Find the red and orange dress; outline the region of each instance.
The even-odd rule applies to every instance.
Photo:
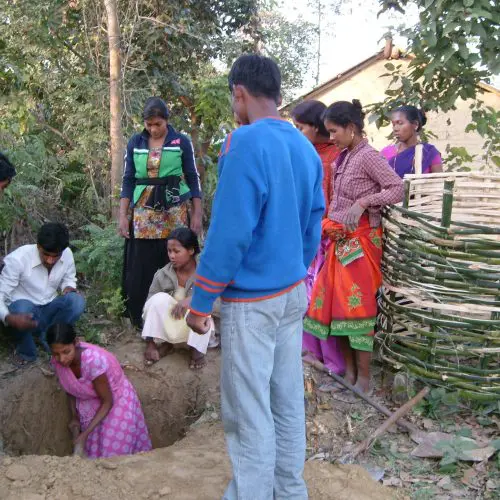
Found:
[[[319,272],[315,282],[308,311],[304,323],[304,331],[320,339],[341,336],[347,336],[353,349],[372,352],[374,328],[377,314],[376,293],[382,282],[382,276],[380,268],[382,253],[381,207],[402,201],[404,193],[403,182],[380,154],[364,140],[351,150],[346,149],[338,156],[333,173],[333,190],[335,194],[328,215],[322,222],[323,237],[328,238],[331,243],[327,251],[324,264]],[[347,231],[344,225],[348,211],[357,200],[367,208],[354,232]]]

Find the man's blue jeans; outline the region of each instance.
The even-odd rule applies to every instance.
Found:
[[[34,329],[30,330],[20,330],[9,328],[15,338],[16,344],[16,354],[21,358],[27,361],[34,361],[37,356],[36,346],[33,337],[40,337],[42,345],[48,353],[50,350],[45,339],[47,329],[54,324],[61,323],[74,324],[83,313],[85,306],[85,299],[79,294],[75,292],[71,292],[65,295],[59,296],[49,303],[41,306],[33,304],[31,301],[23,299],[12,302],[8,308],[10,314],[31,314],[34,320],[38,322],[38,326]]]
[[[301,284],[290,291],[280,296],[256,302],[222,302],[221,313],[222,368],[221,380],[222,416],[228,449],[234,474],[224,495],[224,500],[306,500],[308,496],[303,476],[306,443],[303,375],[301,355],[303,319],[307,305],[305,284]]]

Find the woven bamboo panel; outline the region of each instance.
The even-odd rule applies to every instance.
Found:
[[[416,377],[427,382],[457,390],[465,397],[482,400],[500,399],[500,176],[491,176],[474,173],[443,173],[405,176],[405,199],[402,205],[390,207],[384,214],[384,253],[382,265],[384,281],[380,304],[378,340],[380,344],[382,357],[398,369],[405,369]]]

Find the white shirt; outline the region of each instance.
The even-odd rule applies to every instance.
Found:
[[[9,314],[8,305],[16,300],[25,299],[30,301],[36,305],[45,305],[55,299],[59,290],[63,290],[68,287],[76,288],[76,270],[72,251],[67,247],[63,252],[61,257],[51,269],[50,274],[41,261],[37,244],[21,246],[4,258],[4,267],[0,276],[0,320],[5,321],[5,317]]]

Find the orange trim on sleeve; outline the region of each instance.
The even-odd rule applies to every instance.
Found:
[[[211,316],[211,313],[203,313],[196,310],[192,308],[190,308],[189,311],[193,314],[197,316],[206,317]]]
[[[213,281],[206,278],[198,274],[196,275],[196,279],[203,282],[208,285],[215,287],[220,287],[224,288],[230,283],[222,283]]]
[[[249,298],[233,298],[221,297],[222,301],[227,302],[234,302],[238,303],[243,302],[256,302],[266,300],[280,296],[290,291],[304,281],[302,279],[294,284],[279,292],[272,294],[264,296]]]
[[[224,150],[224,154],[228,153],[229,150],[232,137],[232,132],[227,136],[226,146]]]
[[[199,282],[195,282],[194,286],[198,287],[203,290],[207,292],[215,294],[219,294],[223,291],[225,287],[221,287],[214,289],[215,288],[210,288]]]

